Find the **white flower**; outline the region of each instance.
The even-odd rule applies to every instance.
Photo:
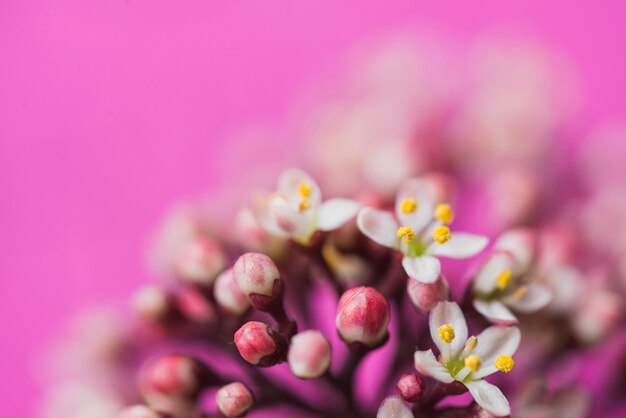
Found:
[[[360,206],[357,201],[340,198],[329,199],[322,202],[320,189],[315,181],[306,173],[297,169],[290,169],[283,172],[279,178],[278,185],[276,192],[264,198],[256,205],[255,210],[262,227],[272,234],[282,237],[291,238],[301,243],[306,244],[316,230],[327,231],[337,229],[356,215]]]
[[[475,296],[473,303],[475,309],[493,323],[503,325],[515,324],[518,320],[512,311],[522,313],[530,313],[540,310],[550,303],[552,299],[552,292],[548,287],[538,282],[531,270],[534,251],[534,237],[530,231],[522,229],[516,229],[503,234],[494,245],[496,251],[488,259],[478,272],[473,283],[473,289]]]
[[[483,380],[483,378],[498,371],[507,372],[511,371],[515,364],[512,357],[519,345],[521,336],[518,327],[491,326],[477,336],[468,338],[468,331],[465,319],[458,305],[452,302],[440,302],[431,313],[429,323],[431,336],[441,354],[437,359],[431,350],[414,352],[415,368],[421,373],[444,383],[451,383],[456,380],[465,385],[479,405],[487,411],[497,416],[505,416],[511,414],[508,401],[497,387]]]
[[[395,206],[395,217],[389,212],[371,208],[360,209],[357,219],[358,226],[362,233],[381,245],[401,251],[404,255],[402,263],[408,275],[418,281],[425,283],[433,283],[438,278],[441,268],[437,256],[456,258],[467,258],[475,255],[484,249],[488,241],[486,237],[460,232],[452,233],[447,225],[452,222],[454,215],[450,205],[442,203],[436,205],[430,195],[428,186],[422,179],[410,179],[403,184],[397,196]]]

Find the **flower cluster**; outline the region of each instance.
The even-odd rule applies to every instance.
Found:
[[[399,418],[585,416],[591,413],[591,393],[584,386],[586,348],[602,349],[620,332],[626,282],[622,225],[604,221],[619,202],[626,208],[626,194],[621,190],[622,201],[604,191],[558,190],[570,176],[552,170],[545,142],[555,134],[563,109],[540,107],[547,98],[532,68],[518,69],[533,51],[521,51],[520,61],[496,62],[505,51],[495,48],[494,84],[486,86],[478,82],[451,123],[441,123],[449,114],[448,95],[435,76],[426,89],[412,89],[413,63],[392,47],[369,64],[370,99],[341,105],[340,119],[320,124],[314,134],[340,139],[333,145],[321,140],[323,157],[313,157],[313,176],[300,169],[286,169],[277,178],[274,192],[247,193],[249,199],[226,218],[207,215],[199,203],[174,212],[153,245],[155,273],[161,280],[137,290],[131,304],[137,321],[123,321],[105,327],[102,320],[87,322],[77,338],[61,350],[77,368],[80,384],[52,394],[50,417],[186,418],[260,416],[315,416]],[[377,78],[377,65],[401,64],[392,78]],[[343,147],[353,133],[363,134],[367,147]],[[620,395],[612,392],[599,405],[618,404]],[[90,405],[103,412],[89,415],[77,405]],[[583,166],[593,174],[600,170],[588,161]],[[626,381],[626,368],[615,371]],[[625,361],[614,353],[608,361]],[[620,245],[607,246],[607,236]]]

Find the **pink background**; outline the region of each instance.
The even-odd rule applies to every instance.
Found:
[[[143,248],[149,233],[171,203],[226,181],[235,168],[229,167],[225,147],[242,146],[235,141],[224,141],[233,132],[253,124],[280,126],[303,87],[336,68],[352,43],[387,30],[425,23],[459,39],[470,40],[495,25],[512,24],[567,53],[578,66],[586,94],[580,127],[626,113],[626,53],[626,6],[623,1],[555,2],[529,0],[517,3],[493,0],[483,2],[442,0],[428,2],[408,1],[317,1],[308,3],[291,1],[210,1],[68,0],[45,1],[3,0],[0,4],[0,316],[2,323],[0,402],[3,417],[34,417],[34,403],[40,394],[35,377],[36,359],[70,314],[97,301],[123,300],[135,287],[149,279],[144,267]]]

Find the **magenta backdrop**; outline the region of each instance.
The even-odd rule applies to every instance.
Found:
[[[222,182],[231,171],[224,157],[225,137],[249,124],[281,125],[294,99],[306,83],[335,68],[348,47],[364,37],[421,22],[466,42],[492,26],[511,23],[570,55],[579,68],[586,95],[581,127],[626,112],[626,53],[626,3],[618,0],[587,2],[529,0],[515,4],[498,0],[475,2],[442,1],[317,1],[308,3],[289,1],[210,1],[69,0],[45,1],[3,0],[0,4],[0,313],[2,324],[0,403],[3,417],[34,417],[34,403],[41,392],[34,377],[38,355],[70,314],[95,301],[121,300],[148,278],[142,261],[145,238],[171,203]]]

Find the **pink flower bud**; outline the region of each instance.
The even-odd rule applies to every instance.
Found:
[[[248,298],[240,289],[235,280],[234,276],[233,269],[228,269],[219,275],[215,283],[213,291],[215,299],[220,306],[233,315],[241,315],[247,311],[250,306],[250,302]]]
[[[403,401],[400,397],[396,396],[390,396],[385,398],[381,404],[377,413],[376,418],[413,418],[413,414],[406,404]]]
[[[283,337],[276,331],[270,328],[266,324],[256,321],[249,321],[242,326],[234,335],[234,341],[238,349],[241,356],[248,362],[252,364],[264,367],[273,365],[284,360],[284,347],[286,344]]]
[[[214,307],[206,298],[202,293],[192,288],[181,288],[176,295],[176,305],[181,314],[186,318],[195,323],[208,324],[217,320],[217,314]]]
[[[245,385],[239,382],[235,382],[224,386],[219,389],[216,394],[216,403],[219,411],[225,418],[234,418],[243,416],[253,405],[254,399],[252,394]]]
[[[157,286],[145,286],[136,293],[133,299],[132,304],[134,309],[142,319],[152,322],[157,322],[162,320],[167,317],[171,310],[169,296],[165,290]]]
[[[356,342],[364,344],[372,348],[376,347],[383,343],[387,337],[388,332],[387,328],[390,320],[390,311],[388,303],[384,296],[373,288],[369,287],[358,287],[347,290],[341,297],[339,301],[336,319],[336,327],[342,339],[348,344]]]
[[[424,383],[422,379],[415,374],[403,374],[398,381],[396,385],[396,390],[398,394],[404,401],[414,403],[420,401],[422,397],[424,390]]]
[[[414,307],[423,312],[430,312],[438,302],[447,300],[449,293],[449,287],[447,281],[441,276],[436,282],[429,284],[420,282],[411,278],[407,279],[407,293]]]
[[[253,294],[269,296],[273,296],[273,293],[275,281],[280,280],[280,274],[274,262],[266,255],[259,253],[246,253],[239,257],[233,268],[235,280],[241,291],[245,294],[249,296]]]
[[[119,414],[116,418],[166,418],[166,415],[158,412],[146,406],[142,405],[137,405],[124,408]]]
[[[317,378],[324,374],[329,368],[332,354],[330,345],[328,341],[320,331],[308,330],[295,335],[292,339],[287,358],[291,370],[295,376],[305,379],[312,379]]]
[[[193,398],[198,395],[206,385],[209,379],[209,370],[203,363],[191,357],[175,354],[169,354],[148,361],[141,369],[139,374],[140,388],[145,397],[149,401],[153,398],[164,396],[172,398]]]
[[[211,285],[219,273],[225,268],[227,261],[224,253],[220,245],[213,240],[205,237],[196,237],[182,247],[175,261],[176,269],[177,273],[182,280],[193,283],[202,285],[207,287]]]

